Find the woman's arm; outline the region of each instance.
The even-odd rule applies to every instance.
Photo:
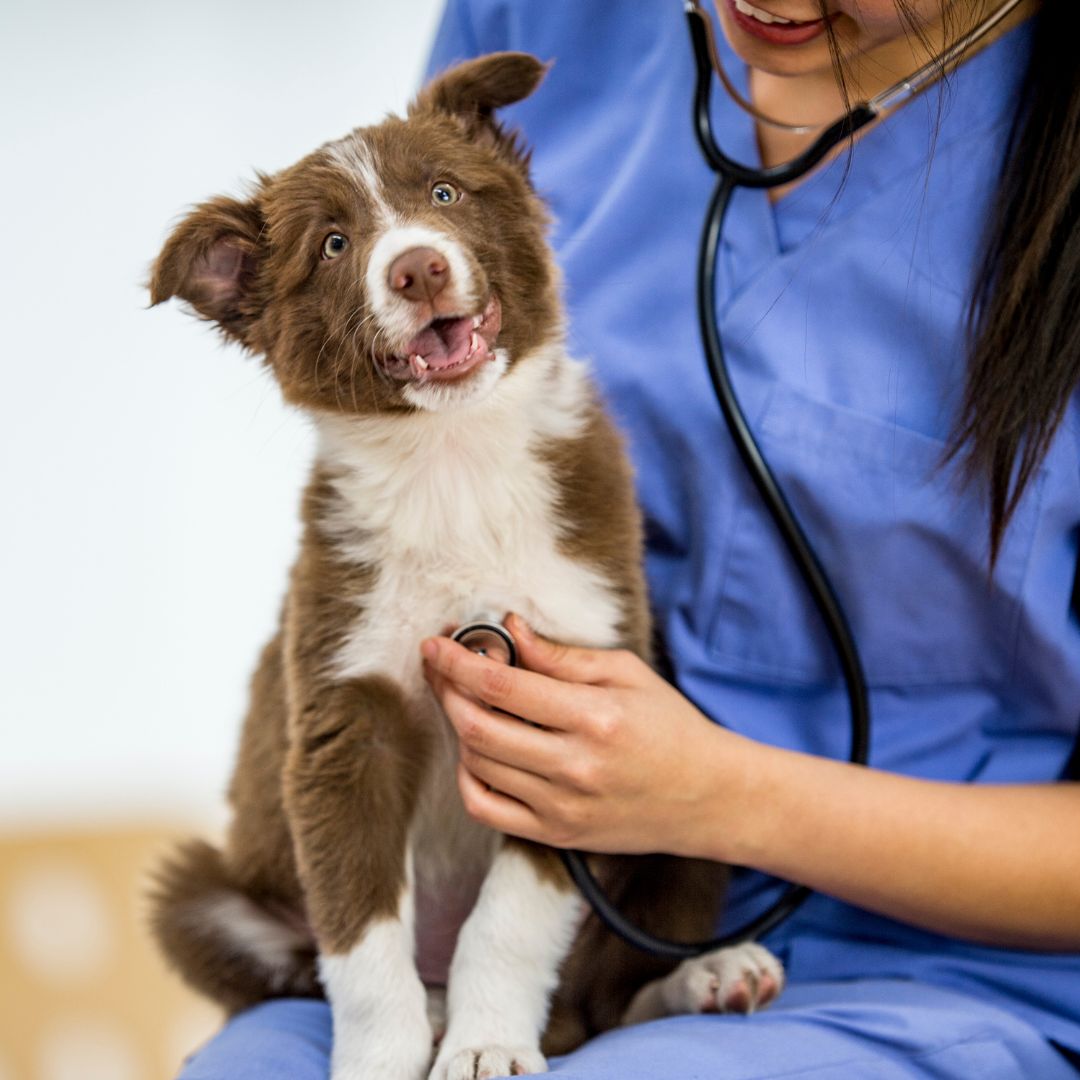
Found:
[[[739,829],[738,847],[714,845],[716,851],[730,850],[733,860],[802,883],[856,905],[941,933],[1000,946],[1040,949],[1080,950],[1080,784],[980,785],[925,781],[772,748],[756,747],[747,754],[753,765],[747,770],[750,805],[758,808]]]
[[[855,905],[941,933],[1002,946],[1041,949],[1080,949],[1080,784],[996,786],[929,782],[765,746],[716,725],[631,653],[580,649],[547,643],[515,618],[509,625],[519,644],[525,670],[507,668],[444,639],[430,639],[423,647],[430,679],[461,739],[459,783],[468,813],[491,827],[556,846],[613,852],[662,851],[749,866],[804,884]]]

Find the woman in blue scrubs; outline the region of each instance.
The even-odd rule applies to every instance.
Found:
[[[431,69],[494,49],[522,49],[556,61],[540,91],[505,114],[534,148],[535,186],[553,205],[575,354],[588,357],[632,448],[646,520],[651,594],[677,690],[625,656],[551,647],[517,625],[526,664],[549,677],[543,700],[514,691],[499,706],[541,724],[559,718],[563,751],[593,769],[589,784],[571,787],[518,748],[498,714],[467,703],[479,672],[473,657],[443,638],[428,644],[434,684],[454,722],[481,720],[485,755],[463,745],[462,792],[471,813],[493,827],[551,843],[608,851],[672,851],[756,868],[737,874],[726,918],[738,925],[776,896],[776,875],[820,890],[764,942],[784,961],[790,985],[777,1003],[755,1017],[686,1016],[607,1034],[551,1066],[569,1080],[705,1077],[1073,1077],[1080,1044],[1080,785],[1063,781],[1080,722],[1080,627],[1071,606],[1080,533],[1078,211],[1080,96],[1074,56],[1078,20],[1067,0],[1023,4],[1004,32],[934,87],[865,133],[854,148],[778,197],[738,190],[720,252],[720,330],[745,412],[837,588],[864,657],[874,719],[870,770],[846,765],[847,703],[836,663],[804,590],[734,453],[707,380],[693,303],[697,237],[712,183],[690,130],[692,60],[679,5],[670,0],[449,0]],[[831,30],[851,97],[868,97],[912,69],[942,40],[940,0],[909,2],[923,38],[907,32],[894,0],[837,0],[826,28],[813,0],[718,1],[724,61],[758,108],[792,121],[826,122],[844,110],[828,41]],[[188,1064],[183,1080],[322,1080],[328,1070],[329,1012],[318,1002],[276,1002],[241,1016]],[[757,124],[724,95],[716,95],[714,122],[721,145],[738,160],[784,161],[806,138]],[[1000,179],[1019,102],[1033,100],[1029,137]],[[944,4],[955,32],[981,5],[958,0]],[[983,301],[971,341],[967,317],[972,295]],[[1017,199],[998,210],[999,188]]]

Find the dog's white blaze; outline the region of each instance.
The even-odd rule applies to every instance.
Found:
[[[495,1046],[537,1048],[548,1016],[550,998],[558,983],[559,966],[569,950],[585,912],[585,903],[576,891],[541,879],[533,862],[518,849],[503,846],[496,857],[474,909],[463,927],[453,961],[447,997],[448,1025],[433,1075],[440,1074],[440,1066],[464,1050]]]
[[[425,1075],[431,1052],[431,1027],[427,1012],[427,995],[413,964],[414,909],[411,867],[396,917],[371,922],[358,943],[346,954],[320,956],[319,973],[332,1011],[334,1035],[331,1070],[331,1080],[419,1080]]]
[[[430,227],[412,224],[393,224],[380,234],[369,256],[365,277],[365,288],[378,324],[385,334],[392,349],[399,350],[422,329],[422,323],[418,325],[416,303],[394,293],[389,284],[389,273],[394,260],[406,252],[419,247],[431,248],[446,259],[449,270],[447,303],[455,313],[466,315],[478,310],[487,297],[474,295],[475,281],[473,271],[461,245],[448,234]]]
[[[374,152],[364,139],[357,135],[352,134],[326,147],[327,152],[345,171],[355,179],[372,204],[383,227],[388,227],[395,222],[396,216],[386,197]]]

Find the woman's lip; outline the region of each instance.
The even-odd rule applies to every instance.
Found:
[[[773,23],[767,24],[741,12],[737,9],[733,0],[727,0],[727,7],[737,26],[752,36],[771,44],[792,46],[800,45],[813,39],[824,33],[829,21],[835,17],[794,24]]]

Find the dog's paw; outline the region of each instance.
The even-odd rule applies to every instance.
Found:
[[[723,949],[685,961],[662,982],[661,994],[670,1014],[705,1013],[750,1013],[771,1003],[780,993],[784,985],[784,973],[780,962],[764,947],[755,943],[747,943]]]
[[[490,1078],[537,1074],[547,1072],[547,1062],[538,1049],[527,1047],[510,1047],[494,1045],[441,1053],[429,1076],[429,1080],[486,1080]]]

